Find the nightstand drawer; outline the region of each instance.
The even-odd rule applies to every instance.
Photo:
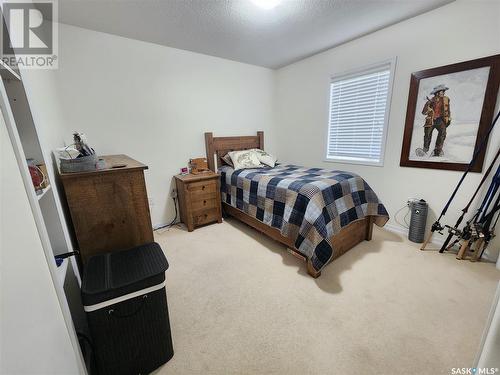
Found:
[[[198,182],[190,183],[187,185],[187,189],[190,193],[194,199],[194,195],[198,194],[211,193],[215,193],[217,190],[217,183],[214,179],[210,181],[202,181]]]
[[[214,208],[216,208],[218,200],[217,201],[216,195],[215,197],[213,193],[206,197],[203,197],[200,199],[197,197],[191,201],[191,209],[194,211],[204,210]]]
[[[195,213],[193,216],[193,221],[195,226],[202,225],[208,223],[215,222],[213,221],[218,221],[219,217],[219,212],[217,208],[213,208],[211,209],[203,210]]]

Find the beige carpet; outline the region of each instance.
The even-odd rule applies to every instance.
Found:
[[[223,223],[207,226],[190,233],[179,227],[156,232],[156,240],[164,247],[170,266],[167,275],[167,290],[175,353],[173,359],[156,372],[163,374],[451,374],[451,367],[468,367],[472,366],[500,273],[492,264],[456,261],[453,255],[419,251],[418,246],[395,234],[376,228],[372,242],[363,242],[327,267],[320,278],[314,280],[306,274],[304,264],[284,251],[284,247],[239,222],[229,219]]]

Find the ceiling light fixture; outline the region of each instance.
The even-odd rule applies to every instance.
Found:
[[[268,10],[275,8],[282,0],[251,0],[254,4],[261,8]]]

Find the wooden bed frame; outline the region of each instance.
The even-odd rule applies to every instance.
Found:
[[[255,148],[264,149],[264,133],[260,131],[254,136],[213,137],[213,133],[205,133],[205,139],[207,158],[209,168],[216,173],[217,166],[225,164],[221,158],[230,151],[250,149]],[[315,278],[319,277],[322,273],[315,270],[310,261],[295,248],[294,244],[294,240],[282,236],[279,230],[263,223],[257,219],[252,217],[240,210],[222,201],[222,207],[225,213],[241,221],[264,234],[288,247],[288,251],[293,255],[307,263],[307,270],[308,274]],[[338,234],[331,238],[332,245],[335,249],[335,254],[331,261],[337,258],[364,240],[371,241],[373,224],[373,216],[368,216],[366,218],[352,222],[341,230]]]

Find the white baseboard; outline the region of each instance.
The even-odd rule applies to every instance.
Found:
[[[386,223],[383,228],[391,232],[401,234],[407,236],[408,232],[408,229],[405,228],[398,225],[393,224],[389,223]]]
[[[447,231],[443,231],[443,236],[438,233],[434,233],[429,245],[428,244],[428,248],[440,248],[443,244],[446,239]],[[396,233],[402,235],[407,238],[408,234],[408,229],[401,226],[390,223],[387,223],[383,228],[391,232]],[[487,261],[492,262],[500,261],[500,255],[498,258],[492,259],[492,256],[486,251],[482,258]],[[426,236],[429,234],[426,232]],[[452,249],[451,251],[457,251]]]
[[[388,223],[382,228],[384,228],[389,231],[395,233],[400,234],[406,237],[408,236],[408,229],[399,225],[390,223]],[[441,247],[445,240],[444,235],[442,236],[436,233],[434,233],[431,242],[434,245]],[[426,237],[428,234],[428,232],[426,232]]]

